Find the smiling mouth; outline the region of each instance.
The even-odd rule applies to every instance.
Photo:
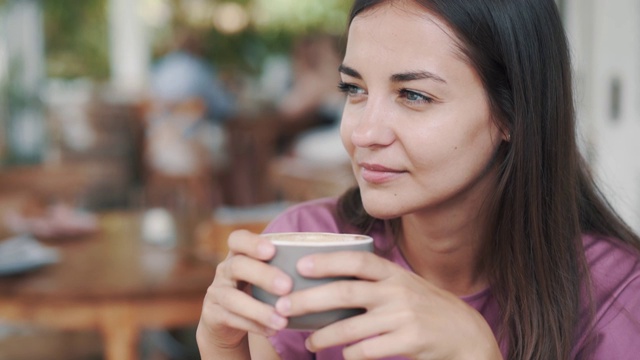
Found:
[[[400,171],[380,165],[376,164],[362,163],[360,163],[360,166],[364,169],[371,171],[386,172],[400,172]]]
[[[406,173],[406,171],[389,168],[381,165],[375,164],[363,163],[359,164],[361,169],[360,174],[363,180],[369,183],[374,184],[381,184],[389,182],[393,180]]]

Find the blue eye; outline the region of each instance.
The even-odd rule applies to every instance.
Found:
[[[410,102],[415,103],[431,103],[435,100],[427,96],[421,94],[417,92],[405,89],[402,89],[398,91],[398,92],[400,96]]]
[[[346,83],[342,82],[341,81],[338,85],[338,90],[350,96],[357,95],[365,93],[364,89],[361,88],[353,84]]]

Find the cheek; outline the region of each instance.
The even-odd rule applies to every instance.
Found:
[[[477,152],[477,157],[483,157],[483,154],[492,153],[500,141],[500,131],[498,126],[493,119],[486,98],[480,94],[469,95],[469,101],[461,103],[449,116],[452,121],[448,123],[455,127],[447,129],[455,134],[449,145],[451,151],[462,150]]]
[[[448,124],[436,129],[432,127],[426,132],[415,131],[405,134],[405,147],[408,151],[414,165],[429,181],[445,179],[445,183],[459,178],[474,177],[478,172],[483,171],[490,161],[500,141],[500,133],[498,129],[488,118],[467,118],[462,121],[455,121],[465,117],[458,114],[458,117],[449,117],[450,121],[442,122]]]
[[[453,162],[459,165],[460,168],[451,170],[464,173],[466,172],[468,176],[473,178],[484,172],[491,163],[500,141],[499,130],[492,124],[485,124],[474,129],[470,129],[470,131],[455,148],[452,152]]]
[[[354,146],[351,139],[351,135],[353,131],[352,125],[348,119],[343,116],[340,125],[340,134],[343,146],[347,151],[349,155],[352,155],[354,150]]]
[[[482,154],[493,154],[502,140],[501,136],[501,132],[497,124],[487,116],[487,119],[478,123],[478,125],[467,134],[467,139],[466,143],[475,148],[478,149],[478,156],[482,156]]]

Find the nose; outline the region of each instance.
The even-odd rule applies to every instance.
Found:
[[[392,123],[393,113],[379,102],[375,102],[369,101],[360,114],[356,115],[352,129],[351,138],[353,145],[364,148],[373,147],[383,147],[391,145],[395,140],[395,133],[391,125]]]

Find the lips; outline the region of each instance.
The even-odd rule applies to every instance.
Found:
[[[396,179],[407,171],[390,168],[379,164],[363,163],[358,163],[361,169],[360,174],[363,180],[369,183],[374,184],[383,184],[391,181]]]

